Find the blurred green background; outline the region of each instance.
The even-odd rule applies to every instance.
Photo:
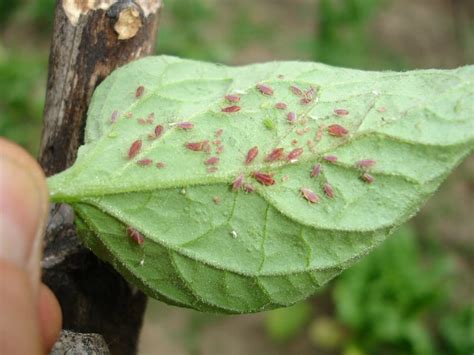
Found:
[[[332,282],[311,299],[289,308],[254,315],[236,316],[216,316],[170,307],[155,301],[150,302],[140,344],[140,354],[206,354],[210,355],[253,354],[342,354],[346,355],[385,354],[474,354],[474,244],[472,239],[474,232],[474,160],[471,155],[448,179],[415,219],[390,238],[383,246]],[[198,59],[234,64],[283,59],[313,60],[353,68],[402,70],[427,67],[448,68],[474,63],[474,1],[467,0],[165,0],[156,52]],[[34,154],[38,151],[46,82],[48,54],[55,0],[1,0],[0,5],[0,134],[21,144]]]

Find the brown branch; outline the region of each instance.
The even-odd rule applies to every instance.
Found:
[[[51,48],[43,130],[39,160],[47,176],[60,172],[73,164],[79,147],[83,142],[86,114],[92,94],[97,85],[115,68],[153,52],[162,0],[96,0],[90,9],[87,1],[75,0],[58,0],[55,13],[54,29]],[[46,235],[46,245],[43,263],[43,281],[53,290],[60,302],[64,318],[63,327],[76,332],[101,334],[106,341],[112,354],[132,354],[136,352],[137,341],[146,304],[146,297],[123,280],[109,265],[98,260],[91,252],[84,248],[78,239],[74,228],[72,211],[64,205],[54,205]]]

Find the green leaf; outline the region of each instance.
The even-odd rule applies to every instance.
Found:
[[[52,201],[69,202],[76,212],[78,230],[86,245],[117,268],[124,276],[151,296],[170,303],[205,311],[234,313],[255,312],[293,304],[305,298],[379,244],[397,227],[413,215],[453,168],[473,150],[474,124],[472,105],[474,101],[474,66],[450,70],[428,70],[403,73],[362,71],[336,68],[316,63],[280,62],[233,67],[160,56],[139,60],[112,73],[96,90],[89,111],[84,144],[73,167],[49,179]],[[363,172],[353,164],[362,159],[373,159],[377,163],[367,171],[375,180],[370,184],[360,179]],[[232,191],[231,184],[240,174],[254,186],[255,192]],[[261,184],[252,176],[253,172],[272,173],[275,182],[271,187]],[[186,150],[185,143],[209,141],[210,152]],[[289,89],[295,85],[303,91],[314,90],[306,105]],[[328,134],[327,127],[332,124],[342,125],[349,133],[341,138]],[[283,159],[267,163],[264,157],[277,147],[284,148]],[[127,227],[132,227],[144,237],[143,245],[136,244],[127,234]],[[132,160],[128,158],[129,147],[138,139],[142,140],[142,148]],[[309,189],[319,196],[319,203],[311,203],[301,194],[301,188]],[[245,164],[248,151],[256,145],[260,152],[251,164]],[[285,158],[294,148],[303,148],[303,153],[292,162]],[[148,139],[158,123],[165,129],[159,139]],[[263,95],[255,84],[265,84],[273,89],[274,95]],[[226,94],[239,94],[241,102],[229,103],[224,100]],[[332,185],[334,197],[330,198],[323,193],[324,183]],[[288,123],[286,114],[294,110],[298,118],[295,124]],[[321,175],[311,178],[311,171],[316,164],[321,164]],[[193,129],[180,129],[176,122],[193,122]],[[222,112],[223,107],[240,106],[239,112]],[[209,157],[219,157],[218,165],[205,165]],[[276,102],[286,102],[288,109],[274,108]],[[140,166],[137,161],[151,158],[151,165]],[[337,162],[331,163],[323,158],[329,155],[337,156]],[[334,109],[347,109],[348,115],[336,115]],[[145,123],[150,113],[154,113],[154,124]],[[136,98],[136,88],[144,86],[143,94]],[[118,112],[116,123],[110,122],[114,111]],[[221,130],[223,135],[216,139],[216,131]]]

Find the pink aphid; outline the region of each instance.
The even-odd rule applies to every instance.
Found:
[[[215,165],[219,163],[219,157],[213,156],[215,157],[211,157],[204,162],[205,165]]]
[[[368,169],[372,167],[376,164],[376,161],[371,159],[362,159],[364,160],[360,160],[355,163],[355,167],[361,169]]]
[[[304,187],[303,186],[300,190],[304,198],[311,203],[318,203],[320,199],[311,189]]]
[[[217,138],[221,137],[224,131],[223,129],[217,129],[215,133],[215,137]]]
[[[323,187],[323,189],[327,197],[332,198],[334,198],[334,192],[333,188],[329,183],[325,183]]]
[[[333,124],[329,126],[328,125],[327,131],[328,129],[328,133],[332,136],[339,137],[343,137],[347,135],[348,134],[348,130],[342,126],[338,124]]]
[[[229,94],[224,97],[228,102],[236,103],[240,101],[240,96],[233,94]]]
[[[207,172],[210,173],[214,173],[218,171],[218,168],[214,166],[211,166],[207,168]]]
[[[205,141],[193,142],[189,142],[185,144],[185,147],[190,150],[195,151],[201,151],[205,150],[205,147],[209,145],[208,141],[206,139]]]
[[[322,139],[323,131],[325,127],[324,125],[320,125],[317,132],[316,136],[316,140],[319,141]]]
[[[278,102],[275,104],[275,108],[280,110],[284,110],[287,109],[287,104],[283,102]]]
[[[220,196],[214,196],[213,198],[213,202],[217,205],[219,205],[221,203],[221,199]]]
[[[243,190],[247,193],[251,193],[254,192],[255,189],[253,185],[249,183],[245,183],[243,186]]]
[[[299,129],[296,130],[296,134],[301,135],[299,136],[303,136],[305,133],[305,131],[304,130],[299,128]]]
[[[143,94],[145,89],[143,85],[139,86],[136,90],[135,95],[136,98],[140,98]]]
[[[300,142],[296,139],[293,139],[291,142],[292,145],[296,145]]]
[[[216,152],[217,154],[221,154],[224,150],[224,146],[222,145],[220,145],[216,147]]]
[[[133,113],[131,112],[129,112],[126,114],[126,118],[129,119],[133,118]]]
[[[222,144],[222,141],[219,139],[217,139],[212,142],[214,145],[218,145],[217,146]]]
[[[248,152],[246,157],[245,164],[248,165],[252,163],[257,156],[259,152],[259,150],[257,146],[253,146]]]
[[[155,114],[154,113],[150,113],[147,118],[146,121],[148,124],[152,124],[155,118]]]
[[[166,167],[166,164],[163,162],[160,161],[156,163],[156,167],[160,169],[162,169]]]
[[[318,177],[320,175],[321,169],[321,164],[316,164],[312,169],[310,176],[313,177]]]
[[[336,115],[341,116],[347,116],[349,113],[349,111],[345,109],[335,109],[334,112]]]
[[[143,118],[138,118],[137,121],[139,124],[144,125],[148,124],[148,122]]]
[[[304,95],[303,91],[300,88],[296,86],[290,86],[290,89],[294,95],[295,94],[296,96],[300,96],[300,97]]]
[[[374,182],[375,180],[373,176],[367,173],[365,173],[361,175],[361,179],[365,182],[370,184]]]
[[[293,124],[296,122],[297,118],[297,116],[295,112],[289,112],[287,116],[287,119],[288,123]]]
[[[282,157],[284,152],[284,148],[275,148],[266,156],[264,160],[267,162],[270,162],[278,160]]]
[[[255,191],[255,186],[254,188],[252,184],[249,184],[245,183],[243,187],[242,187],[247,194],[251,193]]]
[[[229,106],[221,109],[222,112],[227,113],[232,113],[240,111],[241,107],[236,105],[232,105],[234,106]]]
[[[303,148],[294,148],[287,156],[287,160],[291,162],[293,162],[297,161],[299,157],[303,152],[304,151]]]
[[[242,174],[240,174],[240,175],[236,177],[232,183],[232,190],[235,191],[239,190],[242,187],[244,179],[244,175]]]
[[[386,108],[385,107],[381,107],[376,110],[380,113],[382,113],[386,112]]]
[[[275,181],[272,173],[258,172],[253,172],[252,175],[257,181],[263,185],[268,186],[275,184]]]
[[[157,125],[154,130],[155,138],[159,138],[162,134],[164,130],[164,127],[161,125]]]
[[[310,104],[313,100],[312,98],[304,97],[300,100],[300,102],[302,105],[306,105]]]
[[[148,158],[143,158],[145,159],[138,160],[137,163],[138,165],[143,166],[148,166],[152,164],[153,162],[152,160]]]
[[[314,152],[315,148],[315,144],[313,140],[312,139],[308,139],[310,140],[307,140],[307,144],[310,151],[313,152]]]
[[[257,84],[256,87],[262,94],[270,96],[273,95],[273,89],[270,87],[264,84]]]
[[[328,156],[324,156],[323,159],[327,161],[327,162],[334,163],[338,161],[338,160],[337,156],[331,155],[326,155]]]
[[[310,86],[310,88],[304,93],[305,97],[313,99],[316,92],[316,88],[312,86]]]
[[[127,233],[130,238],[137,244],[139,245],[143,245],[144,243],[144,238],[142,234],[135,229],[131,227],[127,227]]]
[[[133,159],[140,151],[142,146],[142,140],[139,139],[139,140],[134,141],[131,145],[128,152],[128,157],[129,159]]]
[[[118,111],[117,110],[113,111],[113,112],[111,116],[111,120],[110,118],[111,123],[115,123],[117,121],[118,115]]]
[[[193,128],[194,126],[195,125],[191,122],[180,122],[176,123],[176,126],[181,129],[185,130],[189,130]]]

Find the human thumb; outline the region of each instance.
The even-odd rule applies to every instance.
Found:
[[[40,284],[40,261],[42,245],[42,234],[46,222],[48,206],[48,199],[45,178],[40,168],[34,159],[20,147],[0,137],[0,318],[0,353],[9,354],[36,354],[42,351],[41,337],[38,322],[38,295]]]

